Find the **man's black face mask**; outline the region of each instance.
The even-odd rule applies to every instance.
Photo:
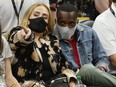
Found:
[[[40,33],[44,32],[46,29],[47,24],[48,25],[45,21],[43,17],[39,17],[34,19],[29,19],[29,23],[30,22],[28,26],[32,31]]]

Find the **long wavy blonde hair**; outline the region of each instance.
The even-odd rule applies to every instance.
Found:
[[[38,6],[43,6],[48,10],[49,14],[48,27],[48,29],[47,34],[49,32],[53,33],[51,32],[53,32],[53,28],[55,23],[53,20],[52,16],[51,11],[46,5],[37,3],[37,4],[32,5],[26,12],[24,15],[21,25],[22,26],[28,27],[29,22],[29,18],[33,10]],[[45,31],[44,33],[41,34],[44,35],[47,33]]]

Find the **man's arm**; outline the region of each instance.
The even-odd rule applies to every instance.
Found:
[[[7,86],[9,87],[13,86],[12,87],[16,86],[14,87],[22,87],[20,85],[14,76],[12,75],[11,66],[10,58],[7,58],[3,61],[5,61],[5,66],[6,76],[5,74],[6,82]]]
[[[109,6],[109,0],[94,0],[96,10],[100,13],[101,13],[106,10]]]
[[[116,41],[114,35],[115,34],[111,31],[114,30],[109,26],[105,23],[107,22],[104,23],[101,19],[100,21],[100,17],[98,21],[97,19],[94,23],[93,28],[96,32],[97,34],[98,35],[103,47],[104,47],[105,51],[109,57],[110,63],[114,66],[116,67]],[[110,21],[109,24],[111,24]]]
[[[43,4],[47,5],[49,8],[50,6],[49,0],[42,0]],[[38,0],[39,2],[41,1],[39,0]]]
[[[92,50],[93,52],[92,53],[93,53],[93,63],[96,67],[100,68],[102,70],[103,68],[106,70],[103,70],[103,71],[108,71],[109,70],[108,66],[109,66],[109,60],[108,60],[108,56],[106,55],[105,51],[102,46],[101,43],[96,33],[95,33],[95,31],[93,31],[93,44],[92,44],[93,46],[92,47],[93,47],[93,50]],[[104,67],[102,68],[102,67]],[[101,68],[102,68],[102,69]]]

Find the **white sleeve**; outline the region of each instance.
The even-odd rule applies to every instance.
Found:
[[[4,0],[0,0],[0,11],[1,9],[1,5],[2,5]]]
[[[50,5],[49,0],[38,0],[38,2],[46,5],[49,7],[50,7]]]
[[[96,32],[97,33],[102,45],[103,45],[104,48],[108,56],[113,55],[111,54],[116,54],[116,36],[113,31],[111,27],[112,26],[106,25],[109,24],[104,22],[104,20],[102,23],[101,19],[99,22],[99,20],[95,20],[93,27],[93,28]]]
[[[44,2],[49,8],[50,6],[49,0],[44,0]]]
[[[2,54],[3,58],[8,58],[13,56],[12,53],[12,52],[8,43],[6,39],[2,36],[3,44],[3,49]]]

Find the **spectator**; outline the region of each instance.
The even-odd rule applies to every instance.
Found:
[[[93,26],[93,28],[96,32],[97,33],[104,48],[106,52],[109,57],[109,59],[112,65],[111,66],[111,73],[116,75],[116,46],[115,48],[116,42],[116,31],[115,26],[116,24],[115,19],[116,21],[115,15],[116,17],[115,13],[116,15],[116,7],[115,3],[116,5],[116,0],[113,0],[113,2],[110,8],[108,9],[97,17]]]
[[[101,13],[108,9],[111,5],[112,0],[94,0],[96,10],[100,13]]]
[[[56,11],[57,5],[57,0],[51,0],[49,1],[50,3],[50,7],[51,11]]]
[[[59,43],[58,39],[53,35],[51,33],[53,30],[52,20],[51,13],[48,7],[44,5],[40,4],[35,4],[29,8],[26,12],[22,21],[21,26],[14,27],[10,32],[8,35],[8,40],[12,50],[15,51],[16,63],[15,61],[12,67],[13,74],[19,82],[23,83],[26,79],[26,81],[31,80],[35,80],[39,82],[41,80],[46,84],[44,85],[48,84],[50,79],[55,76],[61,73],[66,75],[68,78],[68,82],[75,85],[75,84],[72,79],[76,80],[75,77],[76,77],[73,71],[74,70],[70,70],[70,67],[66,60],[62,54],[60,50]],[[63,79],[62,77],[61,81]],[[72,85],[70,86],[72,87]]]
[[[109,1],[112,1],[110,0],[83,0],[79,1],[77,0],[78,4],[77,2],[77,8],[78,8],[81,15],[82,16],[86,16],[90,18],[90,20],[93,20],[94,21],[97,16],[108,8],[110,5]]]
[[[81,22],[86,25],[92,27],[95,19],[98,15],[107,9],[110,5],[112,0],[65,0],[65,2],[67,2],[68,4],[68,2],[72,4],[76,7],[77,7],[78,11],[79,9],[78,16],[79,22]]]
[[[15,78],[12,74],[11,68],[11,64],[10,60],[12,56],[12,53],[7,41],[6,40],[1,34],[1,28],[0,31],[0,87],[13,87],[14,84],[16,87],[20,87],[20,86]]]
[[[0,20],[1,25],[2,33],[6,34],[7,30],[8,32],[10,28],[11,30],[11,28],[16,26],[20,24],[24,15],[25,12],[32,4],[37,3],[42,3],[47,5],[48,7],[49,5],[49,0],[0,0],[0,10],[1,22]]]
[[[111,75],[105,72],[108,72],[108,68],[109,62],[106,54],[99,40],[97,35],[94,31],[94,30],[89,27],[82,24],[77,24],[77,14],[78,14],[77,10],[73,5],[69,4],[62,4],[64,5],[60,5],[59,9],[58,7],[56,14],[57,14],[56,18],[57,17],[55,29],[54,33],[59,37],[60,41],[60,43],[61,49],[64,55],[68,62],[74,70],[80,69],[79,73],[76,75],[81,75],[82,77],[82,81],[87,85],[105,87],[116,87],[116,79],[115,77],[111,77]]]

